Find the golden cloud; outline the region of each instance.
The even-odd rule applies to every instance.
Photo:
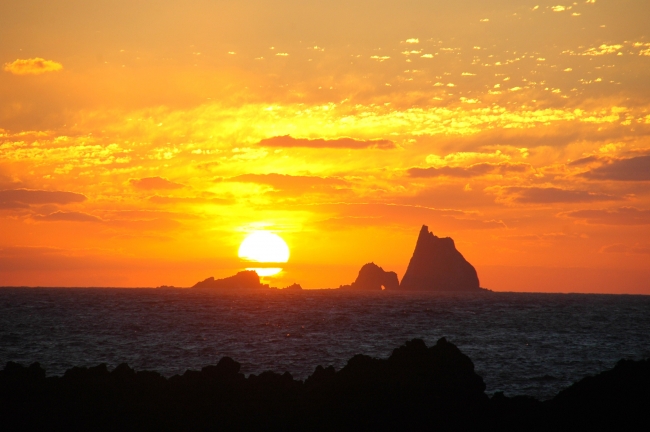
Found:
[[[54,72],[63,69],[63,65],[57,62],[40,58],[32,58],[30,59],[18,59],[13,62],[4,64],[4,70],[15,75],[37,75],[49,72]]]

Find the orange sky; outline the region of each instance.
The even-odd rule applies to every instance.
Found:
[[[188,286],[209,276],[226,277],[243,268],[236,251],[247,232],[266,228],[284,237],[292,254],[284,272],[265,281],[280,287],[297,281],[307,288],[333,287],[353,281],[362,264],[372,261],[403,276],[422,223],[439,236],[453,237],[459,250],[477,269],[482,286],[495,290],[579,292],[650,293],[650,31],[647,24],[650,6],[646,0],[593,0],[561,3],[537,1],[311,1],[131,0],[59,1],[5,0],[0,9],[0,285],[97,286]]]

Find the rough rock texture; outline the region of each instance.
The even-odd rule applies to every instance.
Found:
[[[405,290],[450,291],[476,291],[480,289],[478,277],[475,269],[462,255],[455,247],[453,239],[449,238],[440,238],[429,232],[427,225],[422,225],[413,255],[399,288]]]
[[[192,432],[223,431],[371,431],[375,432],[412,431],[535,431],[649,431],[650,425],[650,360],[635,361],[623,360],[613,369],[582,380],[545,402],[524,396],[507,397],[500,391],[490,399],[486,394],[483,379],[475,372],[473,362],[453,344],[442,338],[429,348],[421,339],[413,339],[395,350],[387,360],[361,355],[353,356],[342,369],[318,366],[305,381],[295,380],[288,371],[282,374],[269,371],[246,377],[240,370],[240,364],[226,356],[216,364],[167,378],[153,371],[135,371],[124,363],[111,370],[104,363],[94,367],[73,367],[61,377],[48,376],[37,362],[28,367],[10,361],[0,373],[0,428],[3,432],[46,431]]]
[[[192,288],[224,289],[234,289],[238,290],[245,289],[252,289],[269,288],[269,286],[265,284],[261,284],[258,274],[254,271],[242,271],[233,276],[222,279],[215,280],[213,276],[195,284]]]
[[[188,370],[184,374],[166,378],[155,372],[134,370],[124,363],[110,371],[105,364],[90,368],[76,367],[68,370],[63,377],[47,377],[38,363],[26,368],[10,361],[0,373],[0,430],[7,431],[256,431],[393,431],[446,430],[452,425],[456,430],[472,430],[481,424],[477,411],[489,403],[483,379],[475,373],[473,362],[455,346],[442,338],[433,347],[427,347],[421,339],[413,339],[394,351],[387,360],[357,354],[340,370],[319,366],[306,381],[295,380],[288,371],[282,374],[269,371],[246,377],[240,371],[240,364],[226,356],[214,366],[206,366],[200,371]]]
[[[381,291],[383,286],[386,289],[393,290],[399,288],[399,283],[397,275],[395,272],[389,272],[385,271],[380,267],[373,263],[367,263],[361,268],[355,281],[350,285],[341,286],[340,288],[358,290]]]

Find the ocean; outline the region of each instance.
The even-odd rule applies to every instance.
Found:
[[[94,366],[103,362],[112,367],[125,362],[137,370],[154,370],[168,376],[216,363],[222,356],[229,356],[242,364],[242,372],[258,374],[263,371],[290,372],[295,378],[304,379],[319,365],[341,368],[355,353],[386,358],[394,348],[413,338],[421,338],[430,346],[443,336],[471,358],[487,386],[487,394],[502,390],[508,396],[527,395],[546,400],[580,378],[612,368],[620,358],[638,359],[650,357],[650,296],[563,294],[495,293],[459,294],[317,291],[232,294],[184,289],[36,288],[2,288],[0,292],[0,364],[11,361],[27,364],[39,361],[49,375],[60,375],[73,366]]]

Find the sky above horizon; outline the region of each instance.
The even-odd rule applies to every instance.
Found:
[[[282,273],[264,281],[279,287],[296,282],[307,288],[334,287],[352,282],[361,266],[370,261],[403,276],[423,223],[437,236],[452,237],[461,253],[476,267],[482,286],[495,290],[574,292],[650,293],[650,31],[647,25],[650,5],[646,0],[518,1],[308,1],[134,0],[57,1],[7,0],[0,4],[0,275],[0,285],[93,286],[188,286],[208,277],[228,277],[243,268],[236,250],[249,231],[270,230],[284,238],[292,254]]]

